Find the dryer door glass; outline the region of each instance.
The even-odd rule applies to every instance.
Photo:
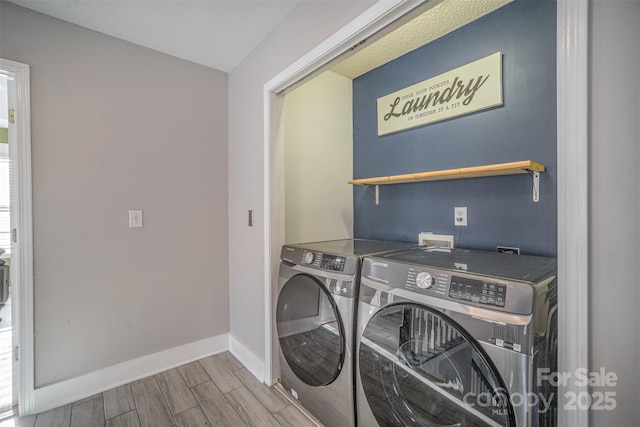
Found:
[[[509,401],[508,392],[494,365],[474,339],[451,319],[442,313],[425,306],[409,303],[388,306],[377,312],[366,325],[360,344],[358,364],[364,393],[372,412],[381,426],[486,426],[515,426],[514,410]]]
[[[333,298],[320,281],[309,275],[299,274],[289,279],[282,288],[278,300],[276,314],[277,331],[281,349],[287,363],[296,376],[305,383],[312,386],[322,386],[330,384],[338,377],[343,365],[345,354],[345,340],[343,324]]]

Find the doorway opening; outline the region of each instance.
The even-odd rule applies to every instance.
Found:
[[[556,74],[557,88],[557,129],[558,207],[557,211],[558,229],[558,281],[563,284],[559,291],[559,303],[564,312],[557,323],[562,341],[559,349],[558,370],[564,373],[587,368],[588,326],[588,249],[576,251],[567,243],[578,242],[577,247],[587,248],[588,233],[587,202],[588,186],[587,171],[588,162],[587,113],[587,67],[589,26],[588,2],[558,2],[556,26],[557,36],[556,48],[557,62]],[[265,180],[264,207],[266,228],[264,233],[265,291],[265,382],[272,383],[277,369],[277,346],[273,342],[272,309],[277,296],[274,292],[278,269],[280,249],[285,240],[284,208],[284,136],[283,125],[284,93],[321,72],[337,61],[349,47],[360,46],[362,41],[394,22],[396,18],[410,12],[406,9],[392,7],[382,12],[373,8],[361,16],[362,20],[337,33],[269,81],[264,86],[265,123],[264,134],[264,176]],[[559,425],[589,425],[588,410],[561,411],[558,416]],[[570,384],[559,393],[559,407],[564,405],[565,396],[585,391],[576,384]]]
[[[33,278],[31,184],[30,115],[29,66],[0,58],[0,138],[0,247],[3,252],[0,256],[0,294],[3,304],[0,308],[0,391],[0,419],[18,413],[22,416],[33,412]]]

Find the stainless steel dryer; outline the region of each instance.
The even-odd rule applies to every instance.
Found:
[[[356,334],[357,373],[356,378],[357,419],[360,426],[534,426],[555,424],[555,393],[548,381],[538,381],[537,368],[547,368],[552,372],[556,371],[557,350],[556,313],[557,302],[556,281],[556,260],[551,258],[462,250],[417,248],[366,258],[363,263]]]
[[[279,278],[279,294],[276,310],[277,333],[280,345],[280,379],[283,387],[302,403],[308,410],[327,426],[355,426],[355,413],[353,363],[353,329],[361,260],[364,255],[386,252],[414,246],[414,244],[372,240],[348,239],[282,246]]]

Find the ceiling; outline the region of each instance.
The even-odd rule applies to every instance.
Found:
[[[13,3],[126,41],[222,71],[229,72],[249,54],[271,30],[275,28],[294,7],[306,0],[30,0],[8,0]],[[508,3],[513,0],[433,0],[425,4],[424,13],[372,43],[366,43],[349,57],[331,69],[336,72],[352,79],[446,34]]]
[[[13,3],[71,23],[177,57],[229,73],[241,61],[259,44],[266,35],[280,23],[287,13],[303,0],[114,0],[9,0]]]
[[[351,79],[355,78],[424,45],[429,43],[507,4],[513,0],[449,0],[437,1],[433,0],[425,5],[424,11],[414,18],[371,44],[364,44],[362,48],[355,53],[332,68],[333,71]]]

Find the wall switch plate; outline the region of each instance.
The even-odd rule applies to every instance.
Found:
[[[455,207],[454,210],[454,225],[457,226],[467,226],[467,207]]]
[[[142,210],[129,210],[129,228],[141,228],[143,225],[143,219]]]

